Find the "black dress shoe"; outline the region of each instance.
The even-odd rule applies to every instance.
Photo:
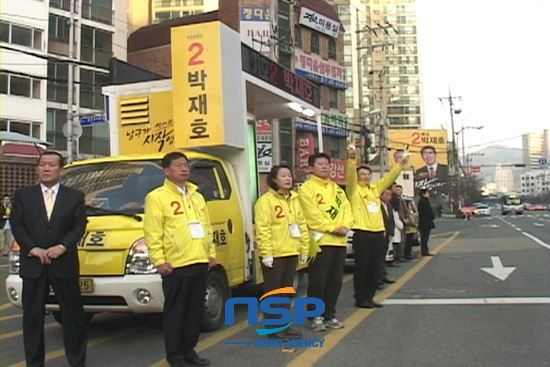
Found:
[[[210,362],[208,359],[202,358],[195,354],[196,355],[184,358],[184,360],[185,364],[193,366],[210,366]]]
[[[423,254],[421,255],[423,256],[435,256],[431,253],[425,253]]]
[[[375,307],[374,305],[367,301],[356,301],[355,303],[355,307],[362,308],[366,308],[371,309]]]
[[[413,256],[405,256],[404,259],[409,260],[409,261],[414,259],[411,257]]]
[[[303,334],[301,332],[291,328],[292,327],[289,327],[282,332],[287,335],[290,338],[298,339],[302,338]]]
[[[285,342],[293,338],[283,331],[280,331],[269,335],[270,340],[271,339],[279,339],[283,342]]]
[[[395,263],[389,263],[385,265],[388,267],[399,267],[401,266]]]
[[[382,279],[382,282],[389,284],[392,284],[396,282],[394,279],[391,279],[387,277],[386,277]]]
[[[377,302],[372,299],[366,302],[370,303],[373,306],[378,308],[382,308],[383,306],[383,305]]]

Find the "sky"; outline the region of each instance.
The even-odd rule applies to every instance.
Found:
[[[550,0],[417,0],[418,10],[418,28],[422,68],[422,83],[424,88],[425,128],[446,128],[451,131],[450,113],[448,102],[441,103],[437,97],[449,97],[449,86],[453,96],[462,97],[462,101],[455,100],[455,108],[460,108],[463,113],[454,116],[455,131],[459,131],[463,126],[485,126],[480,130],[466,129],[464,133],[466,150],[475,151],[489,143],[521,148],[521,133],[540,132],[545,128],[550,129],[550,112],[546,110],[550,103],[550,60],[548,47],[550,35]]]

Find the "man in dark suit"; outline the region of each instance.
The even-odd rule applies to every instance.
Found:
[[[424,189],[439,193],[448,194],[448,189],[447,185],[448,179],[448,166],[437,162],[437,153],[435,147],[430,145],[428,145],[421,148],[421,152],[422,158],[427,165],[416,170],[414,179],[415,183],[415,190]]]
[[[421,189],[419,193],[420,198],[418,204],[419,227],[420,238],[421,252],[423,256],[433,256],[429,251],[428,245],[428,241],[430,236],[431,229],[435,228],[434,222],[435,216],[429,200],[429,193],[426,189]]]
[[[85,209],[84,193],[59,184],[63,165],[63,157],[57,152],[48,151],[41,154],[38,161],[37,173],[41,184],[16,190],[12,206],[11,223],[14,236],[21,248],[20,257],[20,275],[23,280],[22,302],[23,306],[23,330],[25,354],[27,366],[44,366],[45,351],[44,334],[44,310],[50,284],[59,303],[63,324],[64,341],[66,356],[71,366],[83,366],[85,362],[87,335],[85,317],[79,286],[79,264],[77,246],[85,231],[87,221]]]

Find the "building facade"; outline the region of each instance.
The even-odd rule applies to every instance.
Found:
[[[52,149],[63,151],[67,150],[67,139],[62,130],[67,121],[69,87],[68,82],[69,66],[73,64],[74,76],[73,107],[76,125],[81,117],[102,114],[104,109],[101,87],[109,82],[109,61],[111,57],[126,60],[127,18],[127,0],[91,0],[75,1],[73,62],[69,61],[70,12],[71,0],[52,0],[48,2],[25,0],[4,0],[2,4],[2,115],[1,130],[18,132],[54,143]],[[104,125],[84,127],[81,136],[76,140],[75,149],[82,157],[109,155],[108,128]],[[27,9],[23,16],[20,9]]]
[[[522,137],[523,162],[526,166],[526,171],[541,169],[545,168],[538,163],[541,158],[550,159],[550,139],[549,130],[544,130],[543,132],[535,133],[523,134]]]
[[[497,164],[495,171],[494,177],[495,189],[496,192],[507,192],[514,191],[514,184],[513,169],[510,165],[505,166],[502,164]]]
[[[541,201],[547,202],[550,198],[550,170],[536,170],[534,171],[530,171],[526,173],[521,175],[521,192],[522,196],[527,200],[540,199],[536,201]]]

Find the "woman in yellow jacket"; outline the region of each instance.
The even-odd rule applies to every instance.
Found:
[[[256,239],[261,258],[265,289],[265,293],[281,288],[292,287],[299,257],[302,264],[306,262],[309,249],[309,237],[305,218],[296,193],[292,190],[294,183],[294,178],[289,167],[281,165],[273,167],[267,177],[267,182],[270,188],[268,192],[261,196],[255,204],[255,217]],[[301,333],[289,327],[282,331],[275,333],[270,337],[284,340],[294,338],[301,338]],[[277,315],[264,314],[264,319],[277,318]],[[290,304],[277,306],[290,308]]]
[[[381,209],[380,194],[393,183],[409,159],[405,156],[394,166],[390,172],[375,183],[371,184],[372,174],[371,169],[364,165],[357,166],[355,157],[356,153],[354,147],[350,147],[348,151],[346,192],[352,208],[354,223],[352,229],[354,233],[353,238],[354,260],[354,296],[356,300],[355,305],[360,308],[366,308],[383,307],[373,300],[381,275],[381,267],[385,259],[385,231],[383,215]]]

